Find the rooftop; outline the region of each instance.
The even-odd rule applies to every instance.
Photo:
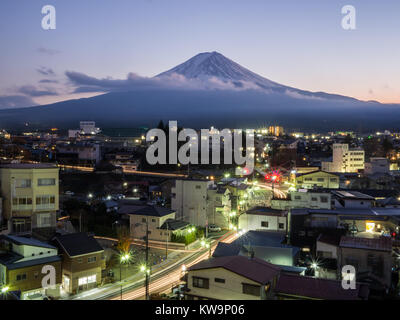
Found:
[[[386,251],[391,252],[392,250],[392,241],[389,237],[371,238],[352,237],[346,236],[342,236],[340,242],[340,247],[352,248],[357,249],[362,249],[382,251]]]
[[[123,214],[142,215],[147,216],[162,217],[170,214],[174,212],[176,212],[172,210],[164,207],[147,205],[130,205],[124,204],[119,208],[118,212],[119,214]]]
[[[217,268],[223,268],[230,271],[261,284],[266,284],[279,274],[281,268],[269,263],[259,259],[255,258],[251,259],[246,257],[240,256],[228,256],[222,257],[213,258],[206,260],[200,262],[196,264],[189,268],[189,271],[206,269]]]
[[[260,206],[256,206],[246,211],[246,214],[255,215],[277,216],[286,216],[286,211],[274,209],[267,207]]]
[[[11,242],[17,245],[25,245],[39,247],[47,248],[51,249],[55,249],[57,248],[47,243],[37,240],[33,238],[20,237],[11,235],[1,235],[0,238],[1,239]]]
[[[294,296],[328,300],[353,300],[366,299],[369,293],[369,289],[367,285],[357,284],[355,290],[343,290],[341,281],[336,280],[316,278],[291,274],[281,274],[279,278],[275,289],[277,293]]]
[[[375,198],[371,196],[367,195],[357,191],[332,191],[332,194],[342,199],[353,200],[375,200]]]
[[[0,168],[19,169],[56,169],[57,167],[56,165],[48,163],[12,163],[10,164],[4,164],[0,165]]]
[[[97,240],[90,236],[86,233],[74,233],[72,234],[68,234],[55,237],[55,240],[70,257],[88,254],[96,252],[103,251],[103,249],[97,241]]]

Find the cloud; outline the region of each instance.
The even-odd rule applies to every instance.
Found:
[[[27,107],[36,105],[36,103],[29,97],[21,95],[14,95],[10,96],[0,96],[0,109],[18,108],[23,107]]]
[[[299,92],[294,91],[290,90],[286,90],[285,93],[287,96],[298,99],[302,99],[317,100],[325,100],[324,98],[313,95],[308,95],[302,94]]]
[[[59,82],[57,80],[47,79],[43,79],[38,82],[40,83],[53,83],[55,84]]]
[[[50,68],[46,68],[48,67],[41,66],[40,68],[36,69],[36,71],[43,75],[50,76],[54,76],[55,74],[55,72]]]
[[[38,48],[38,52],[49,55],[53,55],[58,54],[61,52],[57,50],[56,50],[43,47],[39,47],[41,48]]]
[[[200,79],[188,79],[182,75],[175,73],[168,75],[153,77],[142,77],[134,73],[129,73],[126,79],[114,79],[109,77],[100,79],[89,76],[83,73],[71,71],[66,71],[65,74],[71,83],[75,88],[74,93],[91,92],[104,92],[127,91],[142,89],[181,89],[194,90],[209,89],[236,90],[259,89],[261,88],[252,83],[243,81],[240,82],[224,81],[215,77],[212,77]]]
[[[53,96],[58,95],[58,93],[50,89],[42,90],[30,85],[26,85],[21,87],[17,90],[18,92],[27,96],[34,97],[49,96]]]

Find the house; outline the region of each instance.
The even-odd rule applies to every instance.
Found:
[[[265,207],[258,206],[249,210],[244,214],[240,215],[239,220],[239,229],[248,230],[253,230],[255,231],[259,230],[268,231],[274,231],[287,232],[287,212],[282,210],[278,210]]]
[[[356,289],[352,290],[347,290],[343,289],[341,281],[337,280],[316,278],[285,273],[280,275],[275,288],[275,296],[280,300],[367,300],[369,295],[369,290],[368,285],[359,283],[356,284]]]
[[[335,189],[339,189],[339,176],[335,174],[324,171],[318,170],[317,171],[301,174],[297,174],[295,180],[296,187],[299,189],[309,189],[318,188]]]
[[[333,205],[334,208],[371,208],[375,202],[375,198],[357,191],[343,191],[337,190],[339,191],[332,191]]]
[[[60,293],[61,277],[61,258],[56,247],[32,238],[28,238],[9,235],[1,235],[0,240],[0,287],[6,287],[11,291],[21,291],[21,299],[39,299],[44,296],[59,297]],[[42,284],[43,277],[48,274],[47,266],[54,267],[55,287],[44,288]]]
[[[284,272],[281,268],[259,259],[240,256],[225,256],[201,261],[188,269],[187,280],[187,290],[185,293],[185,300],[284,300],[288,299],[309,300],[364,300],[368,298],[369,292],[368,285],[364,284],[356,283],[356,289],[352,290],[345,290],[342,286],[341,281],[328,279],[321,279]]]
[[[350,265],[354,267],[356,271],[356,278],[358,282],[362,280],[372,282],[370,288],[378,291],[383,290],[388,290],[391,286],[392,262],[392,242],[391,238],[385,237],[374,238],[356,237],[343,236],[340,240],[338,254],[338,268],[341,270],[343,266]]]
[[[372,175],[377,173],[384,174],[388,174],[390,171],[390,164],[389,159],[382,157],[371,157],[369,162],[365,163],[365,167],[364,172],[367,175]]]
[[[74,233],[57,236],[54,239],[54,243],[60,250],[62,258],[62,288],[68,293],[74,294],[81,291],[93,288],[101,284],[102,280],[102,272],[105,268],[105,261],[104,250],[97,241],[97,240],[85,233]]]
[[[56,213],[59,209],[59,170],[55,165],[49,164],[36,164],[15,163],[1,165],[0,170],[0,189],[3,199],[3,210],[0,225],[7,226],[9,232],[17,235],[32,234],[32,231],[42,229],[55,229],[56,225]]]
[[[217,257],[239,255],[248,257],[252,256],[280,267],[285,271],[290,272],[300,273],[304,272],[304,268],[296,268],[300,249],[287,244],[285,234],[281,232],[265,231],[248,231],[231,243],[225,243],[219,242],[213,254],[213,257]]]
[[[175,219],[175,211],[164,207],[147,205],[141,205],[135,204],[131,205],[127,202],[121,206],[118,211],[119,214],[129,216],[130,234],[132,238],[138,239],[142,239],[146,236],[146,232],[148,229],[148,234],[149,240],[162,241],[171,241],[173,234],[178,235],[178,234],[187,232],[190,225],[189,223],[184,221]]]
[[[310,189],[300,189],[299,191],[295,191],[289,192],[287,198],[283,199],[271,199],[271,208],[275,209],[286,210],[297,208],[327,209],[331,209],[331,193],[327,192],[314,190]]]
[[[249,258],[241,256],[228,256],[209,259],[199,262],[188,269],[187,284],[188,289],[184,296],[188,300],[260,300],[265,299],[270,296],[280,273],[280,268],[262,260],[255,258]]]

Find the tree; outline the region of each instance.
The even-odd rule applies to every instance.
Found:
[[[129,252],[130,251],[131,241],[130,235],[129,233],[129,229],[125,227],[119,227],[117,231],[117,235],[118,239],[117,247],[118,251],[122,254],[125,254]]]

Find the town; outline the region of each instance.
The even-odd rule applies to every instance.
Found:
[[[56,128],[38,129],[28,124],[21,130],[0,130],[0,298],[8,300],[306,300],[370,300],[399,299],[400,235],[400,133],[387,130],[380,132],[299,132],[271,123],[254,130],[254,145],[240,150],[254,155],[254,170],[223,161],[225,153],[217,164],[213,162],[149,164],[145,154],[153,142],[145,140],[150,128],[99,128],[94,121],[84,120],[69,130]],[[55,271],[53,285],[43,285],[44,267]],[[207,139],[210,152],[217,143],[220,154],[224,153],[224,140],[214,141],[210,135]],[[161,120],[156,127],[168,134],[168,127]]]

